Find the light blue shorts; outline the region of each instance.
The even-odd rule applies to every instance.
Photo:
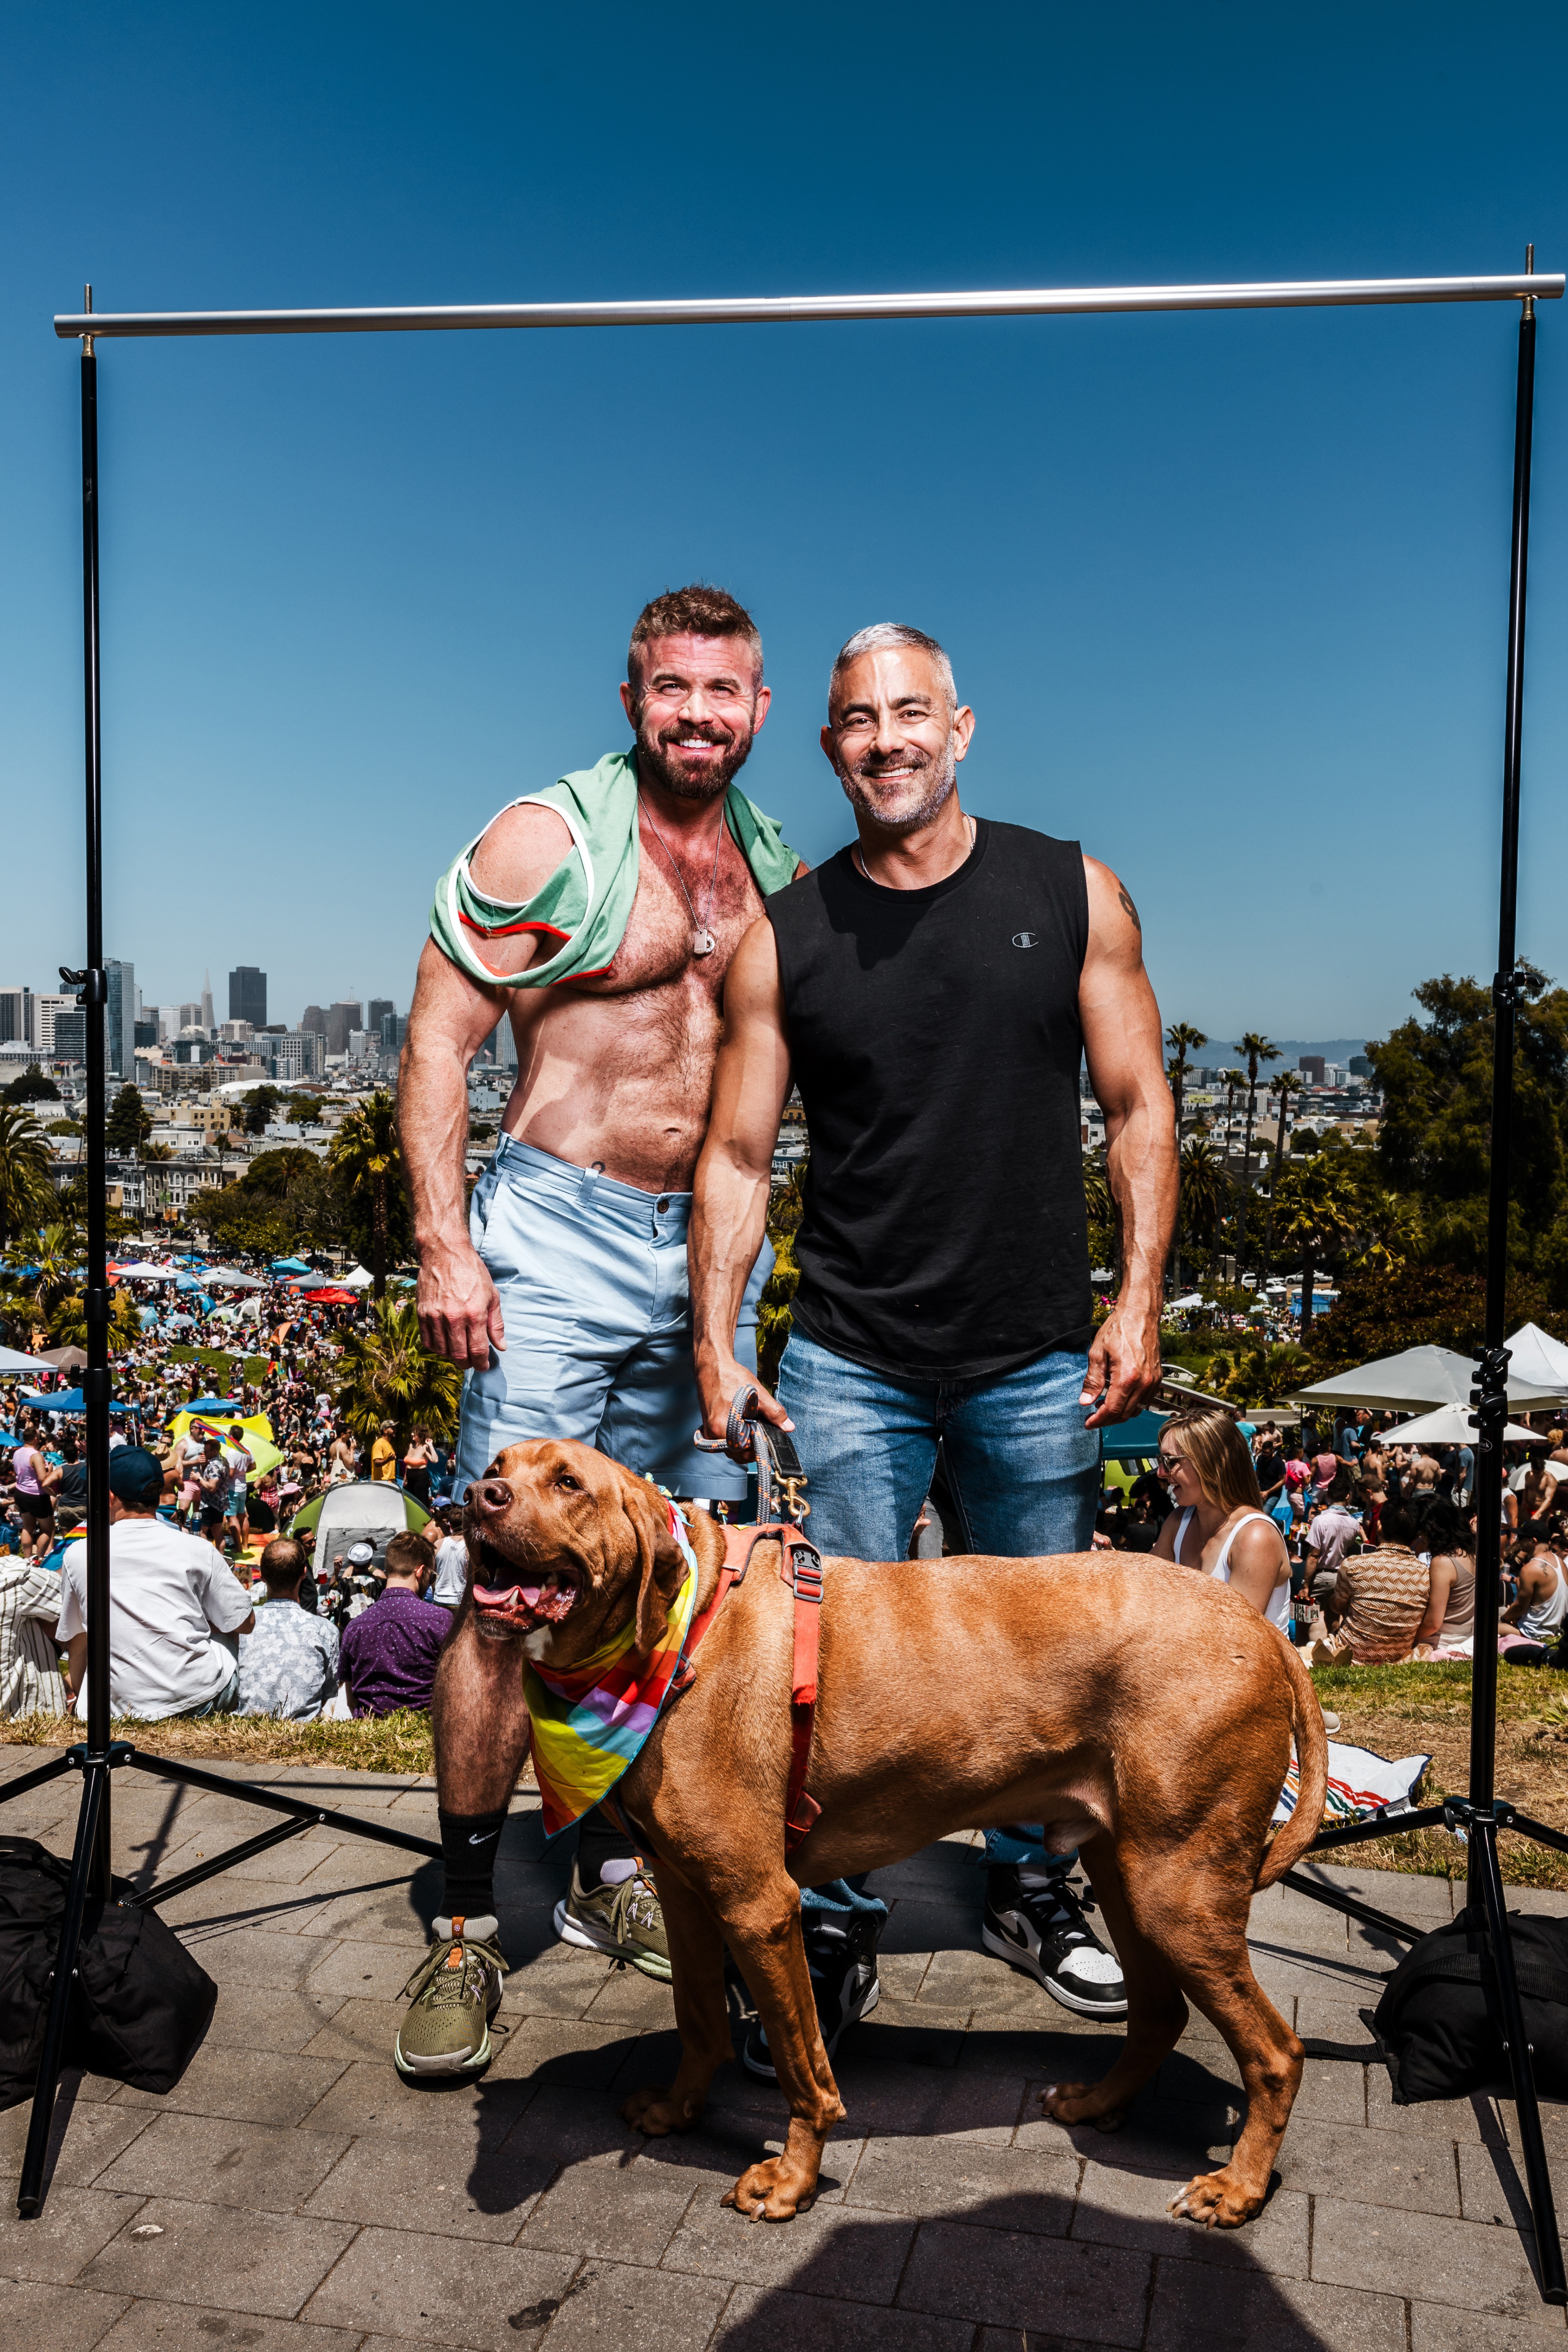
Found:
[[[679,1495],[744,1499],[746,1473],[724,1457],[699,1453],[692,1441],[702,1417],[693,1363],[687,1252],[690,1192],[648,1193],[504,1137],[471,1195],[469,1232],[500,1297],[506,1349],[465,1382],[453,1494],[458,1500],[501,1448],[531,1438],[579,1439]],[[765,1240],[746,1290],[734,1347],[741,1363],[754,1371],[756,1305],[774,1256]]]

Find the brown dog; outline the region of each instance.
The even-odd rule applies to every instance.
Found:
[[[754,2218],[788,2219],[813,2198],[826,2135],[844,2114],[819,2032],[800,1930],[798,1887],[895,1863],[952,1831],[1042,1820],[1057,1851],[1080,1846],[1128,1984],[1128,2041],[1103,2081],[1055,2087],[1042,2104],[1060,2122],[1115,2122],[1179,2039],[1191,1999],[1224,2036],[1241,2070],[1248,2116],[1229,2164],[1190,2183],[1173,2209],[1211,2225],[1245,2223],[1259,2210],[1302,2071],[1303,2049],[1254,1980],[1246,1940],[1250,1898],[1297,1860],[1321,1822],[1328,1751],[1310,1678],[1289,1644],[1240,1596],[1188,1570],[1121,1555],[826,1564],[819,1692],[808,1787],[821,1815],[785,1868],[784,1830],[789,1758],[794,1602],[768,1541],[726,1601],[695,1658],[695,1683],[668,1708],[616,1793],[655,1855],[683,2053],[674,2083],[637,2093],[622,2112],[646,2133],[664,2134],[696,2123],[716,2068],[731,2055],[722,1966],[727,1942],[754,1998],[791,2117],[784,2155],[750,2167],[726,2200]],[[656,1490],[584,1444],[544,1440],[506,1449],[470,1493],[468,1541],[480,1593],[459,1639],[519,1642],[541,1663],[564,1668],[634,1618],[643,1647],[657,1638],[686,1570]],[[689,1513],[703,1608],[717,1586],[724,1539],[712,1519]],[[1286,1775],[1293,1729],[1301,1763],[1301,1801],[1264,1856],[1271,1812]]]

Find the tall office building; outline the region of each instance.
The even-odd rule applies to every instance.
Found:
[[[230,971],[228,978],[228,1021],[248,1023],[254,1030],[267,1027],[267,973],[258,968],[240,966]]]
[[[346,1055],[349,1049],[349,1039],[352,1032],[363,1028],[363,1012],[362,1004],[357,1001],[339,1000],[328,1009],[326,1035],[328,1055]]]
[[[300,1034],[314,1034],[324,1038],[327,1034],[328,1021],[325,1009],[317,1004],[307,1004],[299,1025]]]
[[[0,989],[0,1045],[10,1043],[33,1044],[33,996],[26,985]]]
[[[201,1026],[210,1034],[216,1025],[214,1007],[210,983],[210,971],[204,970],[204,982],[199,1017]]]
[[[395,1058],[400,1052],[406,1034],[406,1016],[398,1016],[389,1006],[382,1014],[379,1024],[380,1049],[383,1058]]]
[[[184,1029],[202,1026],[202,1004],[198,1002],[184,1002],[178,1009],[179,1018],[174,1030],[176,1035]]]
[[[31,1042],[45,1061],[55,1059],[55,1024],[60,1012],[75,1012],[78,1008],[78,999],[72,994],[49,994],[33,998]]]
[[[53,1020],[51,1058],[55,1062],[85,1064],[85,1037],[86,1012],[77,1001],[71,1000],[67,1009],[57,1010]]]
[[[369,1003],[365,1025],[374,1035],[379,1036],[384,1017],[396,1012],[393,1000],[372,999]]]
[[[136,992],[133,963],[110,961],[106,964],[108,1000],[106,1010],[106,1065],[109,1075],[130,1082],[134,1072]]]

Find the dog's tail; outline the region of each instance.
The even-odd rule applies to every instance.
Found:
[[[1279,1828],[1264,1856],[1255,1885],[1258,1890],[1273,1885],[1293,1866],[1321,1828],[1328,1774],[1328,1743],[1321,1706],[1310,1675],[1295,1645],[1280,1635],[1291,1689],[1293,1728],[1300,1771],[1297,1802],[1289,1818]]]

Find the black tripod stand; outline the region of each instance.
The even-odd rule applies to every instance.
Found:
[[[268,1830],[131,1898],[139,1906],[151,1907],[322,1822],[424,1857],[439,1856],[440,1845],[412,1834],[258,1789],[110,1740],[109,1447],[110,1391],[106,1216],[106,973],[103,961],[96,356],[90,335],[83,338],[81,375],[86,782],[87,968],[60,976],[79,992],[86,1013],[87,1322],[89,1363],[83,1377],[88,1475],[87,1552],[88,1740],[0,1790],[0,1805],[74,1769],[83,1773],[81,1802],[45,2035],[18,2192],[18,2213],[27,2219],[40,2212],[55,2096],[63,2062],[78,1950],[89,1902],[110,1899],[110,1772],[126,1765],[174,1783],[243,1800],[284,1817]]]
[[[1568,2304],[1563,2256],[1498,1861],[1498,1832],[1510,1828],[1561,1853],[1568,1853],[1568,1836],[1519,1812],[1494,1790],[1506,1383],[1509,1352],[1504,1345],[1515,1016],[1530,975],[1515,961],[1522,704],[1535,338],[1534,303],[1526,297],[1519,331],[1498,970],[1493,984],[1494,1037],[1485,1341],[1472,1402],[1477,1407],[1477,1570],[1468,1793],[1438,1805],[1385,1814],[1320,1834],[1309,1851],[1319,1853],[1394,1833],[1443,1824],[1468,1836],[1468,1905],[1472,1926],[1483,1931],[1490,1953],[1534,2225],[1542,2295],[1549,2304]],[[1409,1946],[1421,1933],[1355,1899],[1291,1872],[1282,1883]]]

